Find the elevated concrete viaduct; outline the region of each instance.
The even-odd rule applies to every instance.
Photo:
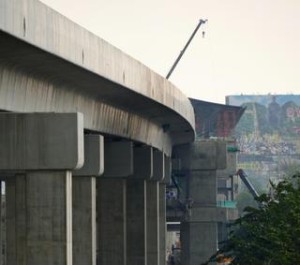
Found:
[[[194,140],[194,112],[189,100],[175,87],[165,79],[111,45],[36,0],[0,0],[0,175],[6,190],[6,255],[1,257],[0,264],[19,265],[97,265],[160,265],[165,264],[165,241],[166,223],[165,186],[170,174],[170,164],[173,146],[190,143]]]

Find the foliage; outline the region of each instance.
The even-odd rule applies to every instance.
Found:
[[[293,181],[284,180],[277,184],[271,183],[273,193],[260,195],[257,200],[260,205],[260,208],[246,207],[244,211],[246,213],[234,223],[234,229],[227,240],[224,245],[215,255],[211,257],[210,261],[215,260],[220,254],[233,260],[230,264],[237,265],[243,265],[247,264],[258,265],[286,265],[299,264],[300,258],[300,175],[298,174],[293,177]],[[202,265],[209,264],[208,261]]]
[[[239,194],[236,198],[237,204],[237,208],[240,216],[241,214],[242,216],[243,210],[246,208],[244,207],[250,206],[256,208],[257,208],[257,203],[251,194],[247,191],[243,191],[239,193]]]

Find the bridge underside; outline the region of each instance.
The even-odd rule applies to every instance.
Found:
[[[84,134],[84,116],[79,113],[2,113],[0,115],[0,179],[5,185],[6,214],[0,212],[1,221],[5,217],[5,230],[0,224],[0,231],[6,231],[5,258],[0,254],[0,264],[28,264],[32,265],[45,264],[74,265],[119,264],[164,264],[166,249],[165,241],[166,227],[165,186],[170,180],[171,169],[170,158],[162,152],[149,146],[135,144],[131,141],[114,140],[95,134]]]
[[[29,112],[71,112],[78,111],[83,113],[85,117],[84,124],[85,129],[107,135],[124,138],[147,144],[162,150],[170,156],[172,145],[193,140],[194,132],[190,125],[176,113],[152,100],[91,72],[87,71],[56,56],[45,52],[40,49],[25,43],[6,33],[0,32],[1,45],[0,50],[0,73],[1,77],[0,84],[0,109],[6,111]]]

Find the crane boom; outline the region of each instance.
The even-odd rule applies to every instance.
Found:
[[[254,187],[249,180],[245,172],[241,169],[240,168],[237,172],[237,175],[240,176],[241,179],[244,183],[253,197],[255,198],[259,197],[259,195],[257,191],[256,191]]]
[[[166,77],[166,79],[169,79],[170,76],[174,70],[178,63],[188,47],[195,35],[199,29],[201,25],[207,22],[207,19],[204,20],[200,19],[198,24],[194,31],[193,32],[191,36],[187,42],[183,49],[180,53],[176,60],[169,71]]]

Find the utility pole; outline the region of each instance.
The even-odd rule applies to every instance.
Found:
[[[207,19],[203,20],[201,18],[197,26],[193,32],[191,36],[187,42],[183,49],[180,53],[176,60],[169,71],[166,77],[166,79],[169,79],[170,76],[174,70],[184,53],[188,47],[190,43],[194,37],[201,25],[206,23],[207,21]]]

